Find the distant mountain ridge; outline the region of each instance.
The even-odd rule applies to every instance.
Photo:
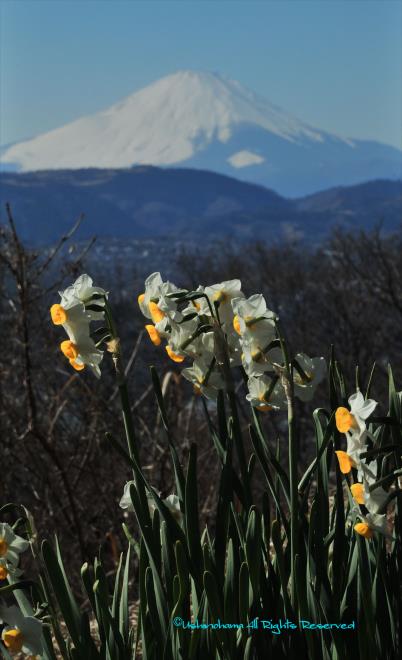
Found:
[[[345,138],[310,126],[234,80],[216,73],[189,71],[179,71],[135,92],[107,109],[76,120],[64,126],[1,150],[0,161],[3,170],[35,171],[52,169],[125,168],[142,165],[195,168],[224,174],[269,187],[286,196],[294,197],[313,193],[318,190],[340,185],[347,185],[379,178],[402,179],[402,151],[373,141]]]
[[[117,239],[151,239],[162,237],[207,241],[216,238],[229,237],[239,241],[266,240],[296,237],[315,242],[322,239],[335,224],[354,229],[371,227],[382,220],[385,230],[395,229],[402,221],[402,181],[374,181],[355,186],[335,188],[298,199],[287,199],[268,189],[211,172],[187,169],[166,169],[151,167],[137,167],[125,170],[99,169],[49,171],[30,173],[0,173],[0,192],[1,216],[4,220],[4,204],[9,201],[23,239],[33,244],[48,244],[53,242],[69,229],[75,218],[82,212],[86,217],[77,238],[85,238],[95,235]]]

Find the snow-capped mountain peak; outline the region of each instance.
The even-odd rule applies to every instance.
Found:
[[[3,169],[10,165],[23,171],[48,169],[109,168],[124,168],[142,164],[168,166],[181,163],[186,166],[203,168],[237,176],[275,187],[278,191],[292,194],[293,190],[284,189],[281,183],[290,167],[293,173],[300,167],[302,179],[306,177],[306,170],[314,169],[318,183],[306,186],[303,182],[293,194],[312,191],[322,186],[318,175],[329,168],[333,174],[334,160],[345,162],[356,159],[356,143],[313,128],[246,88],[236,81],[216,73],[183,70],[167,76],[132,94],[107,109],[79,119],[62,127],[14,145],[1,154]],[[335,178],[325,180],[325,185],[343,182]],[[375,176],[390,176],[390,172],[381,170]],[[366,175],[360,171],[357,175],[360,180]]]

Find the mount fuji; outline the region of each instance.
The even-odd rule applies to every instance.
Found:
[[[0,154],[1,170],[26,171],[93,168],[129,168],[140,165],[171,166],[209,170],[266,186],[290,197],[305,195],[333,186],[350,185],[373,179],[402,179],[402,150],[373,141],[350,139],[317,129],[289,114],[235,81],[215,73],[180,71],[143,88],[105,110],[79,119],[54,130],[4,148]]]

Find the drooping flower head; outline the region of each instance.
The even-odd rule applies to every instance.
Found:
[[[273,337],[259,338],[248,336],[241,340],[241,358],[243,367],[249,377],[253,377],[261,376],[268,372],[275,372],[276,365],[280,365],[283,361],[282,353],[280,348],[275,347],[268,350],[267,349],[272,341]]]
[[[61,325],[67,333],[69,339],[61,342],[60,348],[72,367],[77,371],[82,371],[87,365],[96,376],[100,377],[100,364],[104,353],[98,349],[90,333],[90,322],[103,320],[105,315],[104,309],[107,296],[107,292],[99,287],[94,287],[91,278],[84,274],[79,277],[73,284],[60,293],[61,300],[59,304],[52,305],[50,312],[52,320],[55,325]]]
[[[345,434],[353,434],[357,433],[361,434],[366,431],[366,420],[372,413],[377,405],[377,402],[371,399],[364,400],[362,392],[358,391],[349,397],[348,401],[350,410],[344,407],[339,407],[336,411],[335,418],[338,431]]]
[[[22,571],[16,566],[10,562],[5,558],[0,558],[0,581],[6,580],[10,576],[13,578],[17,578],[22,575]]]
[[[180,505],[180,501],[177,495],[171,494],[162,500],[176,520],[180,520],[182,516]],[[130,512],[134,512],[134,506],[133,506],[130,494],[130,488],[134,481],[130,481],[125,484],[123,495],[120,500],[119,505],[123,510]],[[151,511],[155,510],[156,506],[152,494],[148,492],[147,495],[148,503]]]
[[[209,286],[205,287],[205,293],[209,300],[212,309],[217,308],[220,321],[228,330],[232,328],[234,315],[231,303],[234,298],[244,298],[244,294],[241,290],[241,281],[237,279],[233,279]],[[199,313],[208,316],[211,314],[208,303],[204,297],[199,300],[200,308]]]
[[[265,298],[260,294],[254,294],[247,299],[243,298],[232,298],[231,304],[234,315],[233,320],[233,328],[238,335],[244,338],[248,336],[255,339],[264,341],[267,343],[275,337],[275,326],[274,322],[275,316],[273,312],[267,308]]]
[[[14,532],[10,525],[6,523],[0,523],[0,559],[4,559],[12,565],[17,566],[19,561],[19,555],[23,552],[27,550],[29,546],[29,542],[14,533]]]
[[[83,274],[70,286],[60,293],[62,306],[69,305],[71,301],[78,301],[85,305],[86,313],[91,321],[104,320],[104,313],[105,301],[109,295],[102,287],[94,287],[92,278],[85,274]]]
[[[184,368],[181,375],[192,383],[196,394],[202,394],[210,399],[217,399],[218,391],[224,387],[223,378],[212,360],[209,364],[203,360],[195,360],[192,367]]]
[[[361,460],[357,477],[363,481],[354,483],[351,487],[351,491],[354,499],[357,503],[365,506],[370,513],[377,513],[385,503],[388,497],[388,493],[380,486],[378,486],[372,490],[369,488],[374,485],[378,478],[377,475],[377,461],[373,461],[369,463],[362,461]]]
[[[347,452],[339,450],[335,452],[338,458],[340,470],[344,474],[348,474],[352,468],[360,468],[360,454],[364,452],[367,448],[366,441],[367,435],[366,420],[374,410],[377,405],[376,401],[369,399],[365,400],[361,392],[359,391],[349,397],[348,401],[350,408],[340,407],[336,410],[335,416],[336,426],[339,432],[345,434],[347,439]]]
[[[43,625],[39,619],[31,616],[25,618],[17,606],[6,607],[0,606],[0,621],[6,624],[2,631],[1,636],[2,641],[8,652],[14,654],[22,652],[26,654],[37,655],[41,654],[43,650],[42,639],[41,641]]]
[[[145,291],[138,296],[138,303],[143,314],[147,318],[151,319],[155,325],[159,324],[163,321],[168,322],[169,318],[177,321],[181,320],[181,315],[177,308],[177,303],[167,295],[178,291],[177,287],[169,281],[163,282],[159,272],[154,272],[145,280]]]
[[[387,527],[387,518],[385,514],[368,513],[367,515],[361,516],[362,520],[354,525],[354,530],[360,535],[367,539],[371,539],[376,531],[386,537],[392,537],[389,533]]]
[[[263,412],[274,410],[280,410],[286,408],[286,397],[284,389],[279,379],[266,376],[254,377],[256,376],[251,376],[248,381],[248,393],[246,397],[253,407]]]

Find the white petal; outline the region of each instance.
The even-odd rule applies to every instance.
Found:
[[[361,407],[364,403],[364,399],[363,394],[359,391],[357,391],[357,392],[350,396],[348,401],[352,414],[355,414]]]
[[[135,481],[130,481],[125,484],[123,495],[119,503],[119,505],[122,509],[135,512],[134,511],[134,506],[133,506],[130,494],[130,487],[134,482]]]
[[[366,419],[370,416],[376,407],[377,406],[377,402],[371,399],[367,399],[360,408],[358,412],[358,416],[365,420]]]

